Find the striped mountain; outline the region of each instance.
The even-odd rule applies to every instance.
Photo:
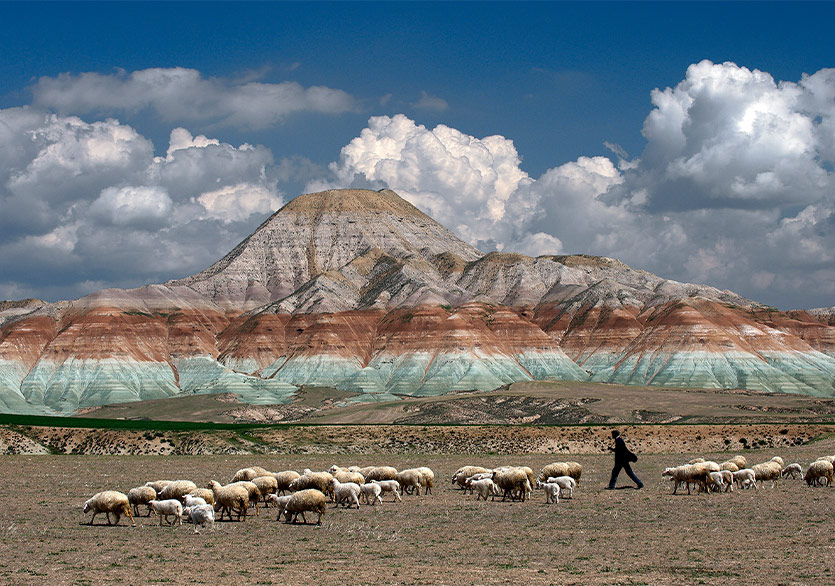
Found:
[[[835,396],[835,319],[832,310],[780,312],[729,291],[667,280],[612,259],[582,255],[530,257],[512,253],[481,253],[391,191],[335,190],[299,196],[273,215],[224,258],[200,273],[186,278],[131,290],[108,289],[71,302],[46,303],[36,300],[0,303],[0,412],[70,414],[81,408],[194,393],[233,392],[249,403],[289,402],[300,385],[330,386],[357,392],[356,401],[392,400],[401,395],[437,395],[457,390],[492,389],[511,382],[537,379],[586,380],[666,387],[736,388]]]

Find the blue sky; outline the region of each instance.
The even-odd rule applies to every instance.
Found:
[[[307,189],[348,185],[390,186],[481,249],[520,250],[529,254],[583,252],[613,256],[666,277],[712,284],[782,308],[835,305],[832,155],[833,78],[832,3],[546,3],[148,3],[0,3],[6,29],[0,43],[0,118],[7,128],[0,165],[0,255],[0,297],[73,298],[106,286],[134,286],[192,274],[219,258],[278,206]],[[103,162],[94,149],[122,131],[120,156]],[[671,120],[689,132],[680,145],[668,135]],[[726,134],[735,124],[745,128],[746,136]],[[455,169],[454,177],[444,178],[442,169]]]

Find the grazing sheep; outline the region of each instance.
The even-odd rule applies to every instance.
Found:
[[[668,467],[662,472],[662,476],[669,476],[674,483],[674,490],[672,494],[676,494],[678,488],[682,483],[686,484],[688,494],[691,494],[690,487],[691,483],[699,485],[700,491],[705,490],[707,471],[702,465],[703,463],[697,464],[690,464],[674,467]]]
[[[764,484],[765,481],[770,480],[772,481],[772,489],[775,485],[776,481],[780,478],[780,474],[784,465],[781,459],[773,459],[770,461],[755,465],[750,468],[755,472],[756,480]]]
[[[778,463],[781,469],[785,466],[784,460],[780,457],[779,456],[775,456],[769,461]]]
[[[792,463],[784,468],[781,472],[781,477],[785,478],[789,476],[793,479],[797,477],[799,478],[803,478],[803,473],[801,465],[798,463]]]
[[[824,485],[828,486],[832,485],[833,479],[833,464],[825,460],[818,460],[812,463],[811,463],[806,472],[804,479],[810,487],[813,483],[817,485],[822,477],[825,481]]]
[[[330,481],[334,478],[329,472],[313,472],[308,470],[290,484],[289,489],[294,492],[310,489],[315,489],[325,494],[330,494]]]
[[[582,466],[576,462],[554,462],[556,463],[549,464],[542,468],[537,479],[541,482],[546,482],[547,478],[551,477],[570,476],[579,484],[582,473]]]
[[[471,466],[463,466],[458,469],[452,477],[452,483],[453,485],[457,484],[459,488],[463,489],[465,486],[466,480],[477,474],[487,473],[491,473],[491,471],[485,468],[478,466]]]
[[[532,488],[529,478],[528,472],[522,467],[500,469],[494,472],[492,479],[499,489],[503,491],[503,501],[509,497],[513,500],[518,500],[525,501]]]
[[[157,494],[153,487],[149,486],[143,486],[130,489],[127,495],[129,502],[133,506],[133,511],[136,516],[140,515],[138,506],[143,504],[147,506],[150,501],[157,498]],[[148,506],[147,516],[150,516],[151,512],[150,506]]]
[[[708,492],[713,487],[715,487],[717,491],[733,491],[733,479],[732,472],[726,470],[726,471],[710,471],[706,477]],[[729,480],[727,475],[730,475],[730,482]]]
[[[366,481],[363,475],[358,472],[354,472],[346,470],[340,470],[333,476],[342,483],[352,482],[360,485],[365,483]]]
[[[413,469],[407,469],[397,473],[396,479],[399,483],[401,488],[401,496],[405,494],[413,494],[416,490],[416,494],[420,495],[420,489],[424,484],[424,480],[423,473],[414,467]]]
[[[244,521],[246,520],[249,498],[249,491],[244,487],[238,484],[232,484],[224,486],[213,480],[208,483],[208,488],[213,491],[215,503],[215,509],[220,511],[220,520],[223,519],[224,513],[228,514],[230,522],[232,519],[232,510],[238,511],[237,512],[239,522],[242,516]]]
[[[561,489],[561,491],[564,490],[568,491],[568,498],[573,498],[573,493],[576,488],[577,484],[576,480],[570,476],[560,476],[558,477],[549,477],[546,481],[546,483],[551,483],[559,485]],[[563,496],[561,492],[560,496]]]
[[[153,487],[158,495],[167,485],[172,483],[174,481],[168,480],[159,480],[155,481],[150,481],[145,483],[145,486]]]
[[[537,481],[537,485],[544,490],[546,498],[546,504],[554,503],[557,504],[559,503],[559,499],[561,488],[558,484],[554,483],[544,482]]]
[[[399,482],[395,480],[385,480],[381,481],[377,480],[373,480],[372,482],[378,484],[381,488],[382,494],[391,492],[394,496],[394,502],[402,501],[399,493],[401,489]]]
[[[183,511],[183,516],[191,520],[194,525],[194,532],[195,534],[199,533],[198,525],[205,527],[207,523],[211,526],[211,530],[214,531],[214,510],[212,506],[207,504],[202,505],[196,505],[184,508]]]
[[[267,476],[262,476],[254,478],[251,482],[258,488],[260,495],[264,498],[265,502],[268,495],[277,493],[278,484],[274,475]]]
[[[735,464],[739,470],[748,469],[747,462],[745,457],[741,455],[737,455],[725,461],[726,462],[730,462]]]
[[[257,477],[266,476],[271,476],[273,473],[263,468],[257,466],[241,469],[237,471],[230,482],[230,485],[240,481],[250,481]]]
[[[389,466],[376,466],[368,470],[368,474],[363,473],[366,481],[373,481],[377,480],[381,481],[386,480],[397,480],[397,476],[398,472],[396,468]]]
[[[198,488],[194,482],[186,480],[178,480],[172,482],[165,486],[162,490],[158,492],[158,500],[167,500],[171,499],[178,500],[180,499],[185,495]]]
[[[197,488],[189,493],[187,496],[202,498],[207,504],[215,505],[214,494],[210,489],[206,488]]]
[[[489,495],[495,501],[495,497],[500,494],[498,488],[491,478],[482,478],[477,480],[467,479],[467,487],[471,492],[475,492],[477,496],[476,500],[478,501],[482,498],[486,501]]]
[[[721,463],[720,466],[721,470],[725,470],[731,472],[731,473],[735,472],[739,470],[739,468],[735,462],[729,460]]]
[[[230,485],[236,485],[244,487],[248,493],[249,506],[254,506],[256,517],[258,514],[258,504],[261,499],[261,495],[260,491],[255,483],[248,481],[237,481],[239,482],[230,483]]]
[[[83,507],[83,513],[93,512],[92,516],[88,525],[92,525],[96,515],[103,512],[106,514],[108,525],[112,525],[109,514],[114,513],[116,519],[115,524],[118,525],[123,514],[130,518],[132,526],[136,526],[132,515],[129,501],[127,495],[117,491],[104,491],[95,494],[93,497],[86,501]]]
[[[268,498],[268,504],[274,504],[278,510],[278,515],[275,521],[279,521],[284,510],[292,495],[285,495],[279,496],[275,494],[271,494]]]
[[[290,484],[301,476],[299,473],[291,470],[284,471],[275,473],[274,474],[277,484],[276,494],[280,493],[285,495],[290,489]]]
[[[183,507],[181,501],[174,499],[166,499],[164,500],[154,500],[150,501],[149,505],[160,518],[160,527],[163,523],[163,520],[170,525],[174,524],[173,519],[169,524],[168,518],[171,514],[175,517],[178,524],[182,525],[182,517]]]
[[[835,455],[829,455],[827,456],[823,456],[816,459],[819,460],[823,460],[828,461],[834,465],[835,465]]]
[[[752,486],[757,490],[756,479],[756,474],[754,470],[748,468],[744,468],[732,473],[734,482],[737,484],[740,489],[750,488]]]
[[[382,488],[377,482],[371,482],[360,485],[361,491],[367,505],[374,506],[378,500],[381,505],[383,503],[381,495],[382,493]]]
[[[341,504],[350,508],[352,503],[356,505],[358,510],[360,508],[359,497],[362,491],[360,485],[352,482],[342,483],[334,477],[330,482],[330,487],[334,496],[335,507]]]
[[[184,495],[181,500],[184,510],[191,507],[198,506],[207,505],[208,503],[202,498],[189,495]]]
[[[424,495],[431,493],[431,490],[434,486],[435,473],[429,468],[424,466],[416,469],[422,474],[422,482],[424,489]]]
[[[317,525],[321,525],[321,520],[326,511],[326,499],[325,494],[316,489],[304,489],[292,495],[286,505],[284,511],[285,521],[288,523],[296,523],[300,513],[305,524],[307,524],[304,512],[314,512],[318,513]]]
[[[688,463],[690,465],[707,462],[706,461],[705,459],[701,457],[697,457],[690,460]]]

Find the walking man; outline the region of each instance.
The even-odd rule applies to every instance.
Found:
[[[617,478],[622,468],[626,473],[636,484],[638,489],[643,488],[643,484],[631,469],[630,463],[637,461],[637,456],[627,448],[625,443],[618,430],[613,430],[611,434],[614,441],[614,446],[607,449],[614,452],[615,461],[609,484],[607,490],[614,490],[616,486]]]

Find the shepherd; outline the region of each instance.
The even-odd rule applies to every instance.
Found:
[[[607,490],[614,490],[616,486],[617,478],[622,468],[630,478],[636,483],[637,489],[643,488],[643,484],[632,470],[630,464],[637,461],[637,456],[627,448],[624,440],[620,435],[619,430],[614,430],[610,433],[614,441],[614,446],[607,448],[614,453],[615,462]]]

